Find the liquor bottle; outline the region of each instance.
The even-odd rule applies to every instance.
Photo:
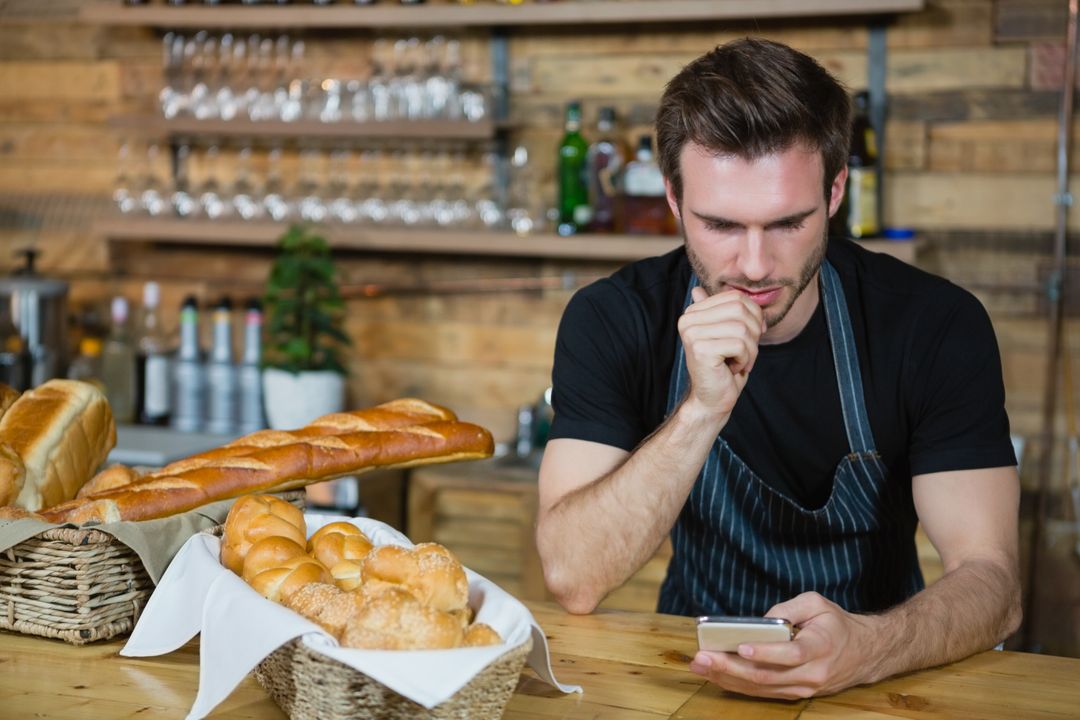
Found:
[[[833,232],[850,238],[863,239],[877,236],[881,230],[880,211],[878,204],[877,171],[878,157],[876,136],[868,116],[869,95],[863,90],[854,96],[854,110],[851,145],[848,164],[848,176],[843,200],[834,218]]]
[[[114,419],[119,423],[132,423],[135,418],[134,394],[135,378],[135,352],[127,331],[128,303],[124,297],[114,297],[110,308],[112,325],[109,337],[105,343],[102,355],[102,376],[106,389],[106,396],[110,405]]]
[[[206,428],[209,432],[219,434],[231,434],[236,431],[237,389],[237,369],[233,361],[232,340],[232,324],[231,301],[225,296],[214,308],[212,320],[212,343],[210,357],[207,367],[207,419]]]
[[[245,434],[266,428],[263,409],[261,362],[261,351],[263,316],[261,304],[257,299],[250,299],[246,305],[243,353],[239,371],[239,432]]]
[[[137,422],[150,425],[167,425],[170,411],[169,384],[169,367],[165,336],[163,332],[159,313],[160,289],[157,283],[149,282],[144,285],[142,316],[135,336],[136,359],[135,406]]]
[[[581,123],[581,107],[579,102],[573,101],[567,104],[565,119],[565,132],[559,147],[558,170],[559,196],[559,215],[558,234],[566,236],[574,234],[585,227],[590,219],[591,213],[588,203],[588,194],[585,173],[585,164],[588,145],[580,133]]]
[[[69,366],[67,377],[70,379],[84,381],[95,385],[104,392],[106,391],[102,378],[102,352],[103,344],[100,338],[87,334],[80,339],[78,353]]]
[[[189,296],[183,300],[180,312],[179,330],[180,338],[179,346],[174,363],[173,386],[173,411],[171,417],[171,427],[183,432],[196,432],[203,429],[205,420],[205,403],[206,369],[199,344],[199,315],[197,299],[193,296]]]
[[[620,174],[626,161],[626,154],[621,142],[614,137],[615,121],[615,109],[610,107],[600,108],[597,129],[599,138],[589,146],[586,158],[586,170],[588,185],[588,196],[592,214],[589,230],[598,233],[610,233],[617,231],[616,222],[618,216],[616,210],[617,188]]]
[[[651,137],[643,134],[640,138],[634,161],[628,162],[623,178],[623,220],[626,234],[674,234],[678,231],[667,203],[663,176],[654,158]]]

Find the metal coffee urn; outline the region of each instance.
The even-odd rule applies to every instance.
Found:
[[[66,302],[68,287],[67,282],[41,276],[33,269],[37,250],[29,249],[20,252],[25,258],[25,266],[8,277],[0,277],[0,381],[22,391],[64,374],[67,364],[66,337]]]

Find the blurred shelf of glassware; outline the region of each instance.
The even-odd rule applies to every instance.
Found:
[[[139,115],[131,114],[110,117],[110,126],[123,133],[175,138],[202,136],[254,139],[277,138],[302,138],[306,141],[358,139],[417,139],[480,140],[493,138],[499,124],[486,119],[477,121],[455,120],[372,121],[368,122],[345,121],[333,123],[309,120],[290,122],[278,120],[259,121],[183,118],[165,119],[155,115]]]
[[[413,28],[583,24],[617,24],[659,22],[688,22],[745,18],[831,16],[850,14],[909,12],[921,9],[926,0],[779,0],[752,3],[745,0],[651,0],[533,2],[518,4],[483,2],[405,6],[390,2],[375,5],[331,4],[318,7],[299,3],[289,6],[208,6],[194,4],[176,7],[159,4],[125,6],[118,0],[104,0],[82,6],[79,17],[83,22],[111,25],[145,25],[177,28],[210,27],[281,28],[321,27]]]

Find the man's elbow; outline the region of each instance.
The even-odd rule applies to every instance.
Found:
[[[563,572],[544,562],[544,577],[546,586],[557,602],[569,613],[583,615],[594,611],[603,597],[588,590],[580,578],[574,577],[572,573]]]
[[[1001,639],[1003,641],[1014,634],[1019,630],[1023,620],[1023,607],[1020,589],[1018,583],[1009,603],[1003,625],[1003,635]]]
[[[540,556],[545,585],[558,604],[572,614],[590,614],[602,600],[602,596],[589,590],[589,578],[577,569],[573,559],[563,556],[558,550],[559,544],[557,540],[548,543],[542,518],[537,528],[537,550]]]

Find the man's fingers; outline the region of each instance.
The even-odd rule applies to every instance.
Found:
[[[794,625],[798,626],[827,611],[830,607],[829,601],[818,593],[814,592],[804,592],[784,602],[775,605],[766,612],[765,617],[786,619]]]
[[[697,286],[691,289],[692,298],[694,303],[699,303],[704,301],[709,297],[708,293],[701,286]]]
[[[726,365],[734,375],[742,373],[757,355],[749,342],[742,339],[736,338],[719,338],[695,341],[692,347],[687,350],[688,358],[693,360],[696,364],[716,368]]]

